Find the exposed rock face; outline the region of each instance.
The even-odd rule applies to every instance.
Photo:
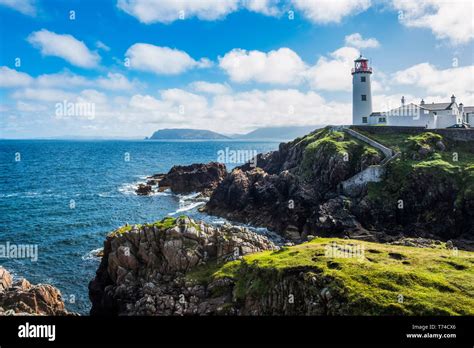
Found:
[[[50,285],[46,284],[31,285],[27,280],[23,279],[13,282],[10,273],[0,266],[0,315],[66,315],[73,314],[66,311],[61,295],[58,289]]]
[[[150,195],[153,191],[153,186],[158,186],[158,191],[163,191],[170,188],[174,193],[183,194],[195,192],[200,192],[205,196],[209,196],[219,183],[224,179],[227,174],[225,164],[214,162],[206,164],[194,164],[186,166],[173,166],[167,174],[156,174],[147,178],[146,184],[139,184],[136,190],[137,195]]]
[[[233,170],[214,191],[205,209],[209,213],[252,224],[268,227],[295,241],[303,240],[308,233],[321,235],[330,230],[333,235],[344,232],[359,231],[360,226],[342,202],[345,198],[338,195],[338,184],[370,165],[379,163],[383,157],[378,152],[364,154],[362,146],[341,133],[326,130],[313,133],[302,139],[297,139],[293,142],[280,144],[279,151],[257,155],[257,169],[247,164]],[[340,150],[338,143],[345,145],[345,151]],[[344,217],[336,221],[333,216]]]
[[[470,209],[474,204],[474,198],[463,193],[463,184],[456,175],[428,168],[419,168],[407,174],[402,178],[392,177],[393,182],[398,181],[395,185],[386,183],[378,195],[364,196],[354,200],[352,211],[359,221],[363,221],[365,225],[374,227],[383,226],[387,233],[391,234],[403,232],[407,236],[412,236],[444,240],[464,238],[474,240],[474,210]]]
[[[137,195],[148,195],[152,193],[152,189],[151,185],[147,184],[139,184],[136,190]]]
[[[206,164],[194,164],[187,166],[174,166],[168,173],[163,176],[159,182],[159,188],[169,188],[176,193],[184,193],[200,192],[206,195],[209,195],[225,177],[227,173],[225,165],[221,163],[213,162]]]
[[[388,166],[388,172],[379,184],[383,186],[377,193],[369,195],[366,187],[353,197],[342,196],[339,187],[340,183],[371,165],[380,163],[383,157],[373,149],[355,142],[346,134],[325,129],[289,143],[280,144],[279,151],[257,155],[257,169],[247,164],[234,169],[216,188],[205,207],[208,213],[251,224],[267,227],[296,242],[304,240],[307,235],[361,237],[366,240],[387,241],[404,236],[440,239],[474,240],[474,170],[468,168],[464,173],[448,162],[435,162],[450,144],[440,136],[428,132],[400,144],[407,147],[400,158]],[[404,208],[398,209],[399,200],[403,201]],[[413,161],[420,161],[421,165],[412,165]]]
[[[204,287],[186,280],[185,273],[197,266],[239,258],[242,255],[259,251],[276,249],[275,245],[265,237],[254,233],[244,228],[226,225],[217,228],[196,222],[186,217],[175,219],[168,218],[159,223],[137,227],[123,233],[117,231],[109,235],[104,244],[104,254],[96,276],[89,286],[89,293],[92,304],[91,315],[161,315],[206,314],[218,311],[218,307],[225,302],[225,298],[207,300],[207,293],[220,284],[215,284]]]

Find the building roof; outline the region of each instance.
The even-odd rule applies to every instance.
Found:
[[[447,103],[425,103],[424,105],[420,105],[420,107],[431,111],[452,109],[451,108],[451,105],[454,103],[449,102]]]
[[[369,115],[372,117],[382,116],[385,114],[382,112],[373,112]]]
[[[474,106],[468,106],[466,107],[465,105],[464,110],[465,111],[463,112],[468,113],[474,112]]]

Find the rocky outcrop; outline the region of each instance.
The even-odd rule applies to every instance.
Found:
[[[225,165],[221,163],[213,162],[206,164],[194,164],[186,166],[174,166],[159,182],[159,188],[169,188],[175,193],[183,194],[195,192],[200,192],[205,195],[209,195],[225,177],[227,173]]]
[[[200,223],[198,229],[193,220],[183,217],[173,221],[165,220],[157,224],[138,227],[125,231],[117,231],[108,236],[102,261],[96,277],[90,284],[90,297],[93,305],[91,315],[253,315],[472,315],[473,299],[465,290],[472,282],[472,275],[466,270],[472,257],[469,252],[453,250],[451,245],[419,239],[405,240],[390,244],[373,243],[349,239],[313,237],[311,242],[287,247],[277,248],[269,241],[244,229],[231,226],[213,228]],[[411,282],[403,282],[403,294],[411,300],[400,302],[400,282],[409,274]],[[446,301],[446,295],[459,297],[459,302]],[[426,298],[433,299],[428,305]],[[419,244],[423,248],[413,248]]]
[[[24,278],[13,282],[12,275],[2,267],[0,267],[0,315],[45,315],[49,316],[62,315],[71,315],[66,309],[59,290],[52,286],[47,284],[32,285]]]
[[[147,184],[139,184],[136,190],[137,195],[148,195],[152,193],[153,192],[152,187],[151,185]]]
[[[217,311],[219,306],[224,303],[226,298],[207,300],[207,293],[220,286],[218,283],[203,287],[186,279],[186,273],[199,266],[218,263],[239,258],[243,255],[259,251],[276,249],[275,245],[265,237],[252,232],[245,228],[227,225],[216,227],[196,222],[186,217],[176,219],[168,218],[154,224],[122,228],[110,234],[104,244],[104,255],[95,278],[89,285],[89,293],[92,304],[91,315],[161,315],[206,314]]]
[[[193,164],[186,166],[174,165],[167,174],[156,174],[147,178],[146,184],[139,184],[136,190],[137,195],[148,195],[153,193],[154,189],[160,192],[169,189],[173,192],[179,194],[184,194],[198,192],[208,197],[212,192],[225,177],[227,173],[225,165],[221,163],[212,162],[207,164]]]
[[[405,236],[446,240],[456,239],[458,245],[466,245],[465,241],[474,240],[474,171],[470,159],[474,154],[472,147],[447,141],[439,135],[428,132],[415,136],[400,133],[396,139],[395,147],[402,151],[399,156],[385,166],[383,175],[372,182],[359,186],[349,194],[341,190],[342,184],[357,173],[368,172],[368,167],[381,163],[382,155],[378,151],[346,134],[327,128],[313,133],[289,143],[280,144],[278,151],[257,155],[257,169],[247,164],[234,169],[214,191],[204,209],[208,213],[251,224],[267,227],[296,242],[304,241],[307,235],[361,237],[367,240],[387,241]],[[451,159],[451,153],[464,161]],[[394,142],[393,138],[382,140]]]
[[[208,213],[247,223],[268,227],[295,241],[304,240],[307,234],[324,234],[329,228],[334,235],[359,230],[360,224],[353,221],[353,216],[341,203],[345,198],[338,195],[338,185],[358,172],[373,164],[379,163],[383,156],[375,150],[369,151],[366,146],[341,132],[323,129],[289,143],[280,144],[279,151],[258,155],[256,163],[258,167],[253,169],[248,163],[233,170],[216,188],[205,208]],[[336,221],[331,217],[344,215],[344,221]],[[338,204],[328,203],[329,200],[338,201]]]

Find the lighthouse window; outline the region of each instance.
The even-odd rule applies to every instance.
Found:
[[[362,117],[362,123],[367,123],[367,117]]]
[[[364,76],[361,77],[361,82],[366,82],[366,77]]]
[[[362,101],[366,101],[367,100],[367,96],[365,95],[361,95],[361,99]]]

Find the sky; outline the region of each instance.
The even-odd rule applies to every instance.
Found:
[[[84,136],[117,137],[145,137],[162,128],[190,128],[207,129],[227,134],[244,133],[259,127],[295,125],[350,124],[352,117],[352,76],[349,72],[360,53],[369,58],[373,71],[372,78],[373,110],[382,111],[399,106],[402,94],[408,102],[447,102],[452,94],[465,105],[474,105],[474,2],[467,0],[281,0],[95,0],[0,0],[0,138],[30,138]]]

